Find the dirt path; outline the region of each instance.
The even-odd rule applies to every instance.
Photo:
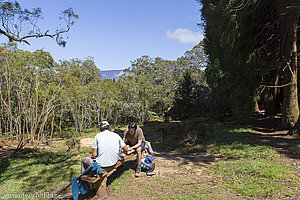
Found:
[[[80,140],[80,143],[81,147],[92,147],[92,146],[94,139],[95,138],[84,138]]]
[[[134,178],[134,170],[130,169],[132,176],[125,190],[123,187],[119,191],[115,192],[109,189],[109,200],[139,199],[168,199],[171,197],[179,196],[183,194],[187,191],[189,191],[189,197],[202,191],[205,193],[204,189],[209,189],[213,188],[214,192],[213,197],[216,197],[224,199],[239,199],[238,196],[216,186],[218,182],[213,177],[209,176],[205,172],[206,169],[200,166],[204,163],[210,162],[210,158],[204,155],[184,155],[166,152],[162,152],[160,153],[156,152],[152,155],[156,158],[155,161],[156,164],[155,175],[151,176],[147,176],[144,172],[139,178]],[[163,195],[157,195],[157,193],[161,194]]]

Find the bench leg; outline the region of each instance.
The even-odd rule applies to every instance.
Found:
[[[107,197],[107,176],[104,176],[103,178],[99,180],[96,184],[97,191],[96,195],[100,198],[104,198]]]

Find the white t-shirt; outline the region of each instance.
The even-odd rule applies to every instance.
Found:
[[[108,130],[104,130],[106,131],[101,132],[96,135],[93,143],[92,148],[97,148],[98,150],[98,156],[96,159],[97,164],[102,167],[107,167],[115,165],[117,163],[119,156],[119,150],[125,146],[125,144],[119,135],[115,133]]]

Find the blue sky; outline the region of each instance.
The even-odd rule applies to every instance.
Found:
[[[54,30],[59,23],[58,18],[59,12],[71,6],[79,16],[79,19],[68,34],[67,47],[63,48],[58,46],[55,41],[49,38],[37,39],[29,39],[31,45],[19,44],[19,48],[31,51],[38,49],[49,51],[56,61],[65,59],[78,58],[83,59],[89,56],[93,57],[97,67],[101,70],[123,69],[130,66],[130,62],[144,55],[148,55],[151,57],[161,57],[164,59],[174,60],[183,55],[185,51],[189,50],[202,39],[202,28],[196,25],[200,22],[200,4],[194,0],[97,0],[88,0],[90,1],[76,0],[18,0],[23,8],[28,8],[41,7],[44,19],[39,21],[41,27],[47,29]],[[1,36],[1,42],[5,41],[3,36]]]

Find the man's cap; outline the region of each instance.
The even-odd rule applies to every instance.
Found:
[[[129,131],[131,129],[136,130],[137,128],[137,124],[135,122],[131,122],[128,126]]]
[[[107,121],[103,121],[100,123],[100,127],[103,128],[104,128],[110,125]]]

